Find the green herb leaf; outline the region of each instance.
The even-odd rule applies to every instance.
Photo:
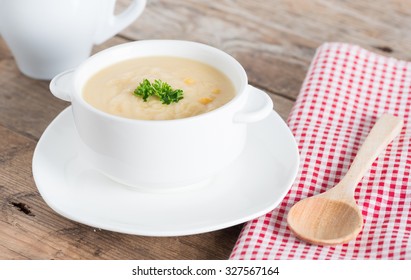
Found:
[[[167,104],[168,105],[172,103],[176,103],[182,99],[183,99],[183,90],[179,89],[174,90],[169,84],[160,80],[155,80],[152,84],[148,79],[144,79],[134,91],[133,94],[142,98],[143,98],[144,102],[147,102],[148,97],[153,96],[157,96],[163,104]]]
[[[134,95],[142,97],[145,102],[147,102],[148,97],[154,94],[154,90],[152,87],[150,82],[146,79],[144,79],[134,91]]]

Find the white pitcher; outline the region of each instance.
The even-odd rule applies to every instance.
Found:
[[[134,21],[142,12],[146,4],[146,0],[133,0],[129,7],[119,15],[114,15],[116,0],[0,0],[0,33],[14,56],[18,67],[23,74],[36,79],[50,79],[60,72],[77,66],[89,56],[94,44],[100,44],[115,35]]]

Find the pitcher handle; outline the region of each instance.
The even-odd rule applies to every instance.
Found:
[[[100,44],[112,37],[118,33],[129,25],[140,16],[144,9],[146,5],[147,0],[133,0],[129,7],[120,14],[118,15],[114,15],[114,12],[116,0],[112,0],[110,4],[107,8],[107,11],[109,14],[106,20],[100,27],[95,36],[94,41],[95,44]]]

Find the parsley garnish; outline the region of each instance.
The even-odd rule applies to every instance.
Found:
[[[148,97],[153,96],[157,96],[163,104],[167,104],[168,105],[174,102],[176,103],[182,99],[183,99],[183,90],[179,89],[174,90],[169,84],[160,80],[155,80],[152,84],[149,80],[145,79],[138,86],[134,91],[133,94],[142,98],[143,98],[144,102],[147,102]]]

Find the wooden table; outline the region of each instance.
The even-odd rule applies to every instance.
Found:
[[[273,100],[277,111],[285,120],[296,98],[316,48],[322,43],[328,41],[340,41],[358,44],[370,50],[398,58],[411,60],[411,1],[370,1],[349,0],[343,1],[314,0],[258,0],[254,1],[238,0],[205,1],[195,0],[151,0],[148,4],[144,13],[136,22],[117,36],[95,48],[95,52],[125,42],[144,39],[178,39],[198,41],[217,47],[234,56],[246,69],[251,84],[268,91]],[[31,165],[34,148],[43,131],[56,115],[70,104],[53,98],[48,89],[49,82],[30,79],[19,72],[12,55],[0,37],[0,259],[227,259],[234,245],[242,225],[207,233],[181,237],[148,237],[128,235],[97,229],[71,221],[57,214],[48,207],[39,194],[32,177]],[[119,1],[118,9],[125,7],[130,1]]]

